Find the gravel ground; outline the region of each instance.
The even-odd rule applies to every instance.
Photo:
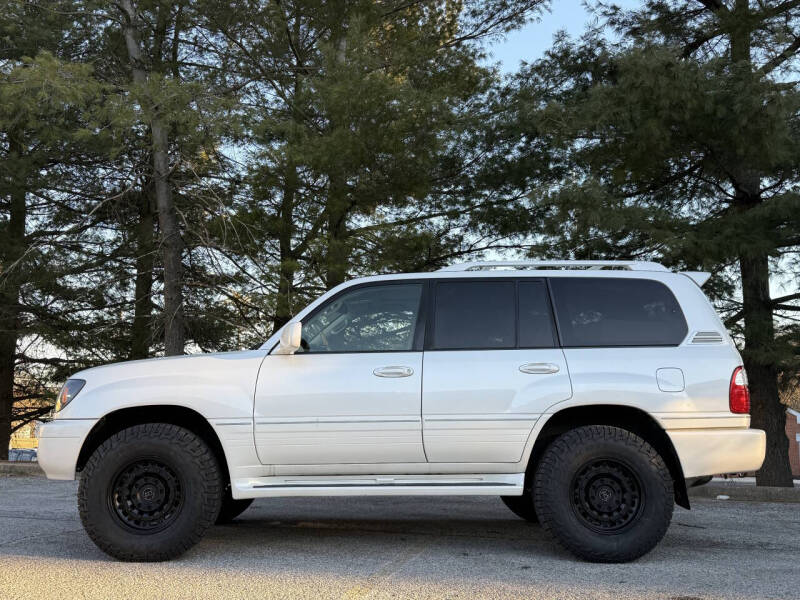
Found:
[[[695,500],[692,512],[677,508],[672,525],[662,543],[650,554],[628,565],[596,565],[579,562],[555,546],[539,527],[517,519],[497,498],[479,497],[319,498],[258,500],[235,524],[213,528],[201,543],[176,562],[151,564],[118,563],[103,555],[84,534],[76,511],[75,482],[49,482],[40,478],[0,477],[0,600],[51,598],[134,598],[138,600],[174,598],[526,598],[566,599],[577,598],[695,600],[699,598],[800,598],[800,505]]]

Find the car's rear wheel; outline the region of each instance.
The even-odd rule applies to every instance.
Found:
[[[532,490],[526,488],[523,492],[523,496],[500,496],[503,503],[517,516],[532,523],[538,523],[538,519],[533,500]]]
[[[159,561],[172,559],[182,554],[198,542],[204,533],[217,519],[221,507],[222,485],[219,463],[208,445],[193,432],[175,425],[160,423],[131,426],[111,436],[97,448],[87,462],[79,482],[78,499],[80,517],[89,536],[101,550],[115,558],[127,561]]]
[[[219,514],[216,520],[216,524],[226,524],[231,522],[252,505],[253,499],[233,499],[231,492],[230,487],[227,487],[224,493]]]
[[[674,505],[672,481],[669,471],[659,453],[643,439],[626,430],[609,426],[586,426],[569,431],[550,444],[541,457],[534,476],[534,505],[541,524],[562,546],[581,558],[596,562],[627,562],[646,554],[662,539],[670,523]]]

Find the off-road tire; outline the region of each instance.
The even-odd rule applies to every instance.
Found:
[[[500,497],[504,504],[517,516],[531,523],[539,523],[534,504],[532,490],[526,488],[523,492],[523,496],[502,496]]]
[[[87,462],[80,479],[78,494],[78,507],[82,523],[91,540],[105,553],[119,560],[149,562],[170,560],[181,555],[197,543],[217,518],[221,507],[223,488],[218,461],[208,445],[194,433],[176,425],[161,423],[150,423],[130,427],[111,436],[96,449]],[[169,510],[154,509],[151,514],[136,512],[134,503],[153,498],[153,489],[164,489],[164,482],[176,482]],[[151,529],[138,530],[142,522],[134,523],[133,519],[141,514],[170,515]],[[160,467],[166,479],[160,482],[151,474]],[[135,480],[136,467],[145,473]],[[143,491],[148,484],[151,489]]]
[[[227,486],[224,493],[219,514],[216,520],[216,524],[226,524],[231,522],[252,505],[253,499],[234,499],[231,493],[230,486]]]
[[[668,469],[659,453],[643,439],[627,430],[610,426],[584,426],[567,432],[552,442],[544,452],[536,468],[533,484],[534,506],[543,528],[566,549],[580,558],[594,562],[625,562],[637,559],[653,549],[663,537],[670,523],[674,506],[673,483]],[[632,492],[625,496],[616,491],[618,486],[627,491],[640,490],[640,495]],[[614,484],[613,473],[622,473],[618,481],[621,485]],[[603,468],[610,474],[608,479],[603,478]],[[626,498],[617,504],[613,504],[619,498]],[[603,527],[619,527],[615,531]]]

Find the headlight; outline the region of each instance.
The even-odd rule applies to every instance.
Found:
[[[86,382],[85,380],[77,379],[68,379],[58,395],[55,407],[55,412],[58,412],[66,406],[81,390],[84,386]]]

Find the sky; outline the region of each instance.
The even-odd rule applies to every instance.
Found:
[[[582,4],[581,0],[554,0],[550,12],[544,12],[539,20],[532,21],[523,28],[509,34],[505,40],[495,44],[489,49],[491,62],[500,62],[503,72],[510,73],[517,70],[522,60],[531,61],[541,57],[552,43],[554,34],[561,30],[565,30],[572,36],[580,35],[591,18],[590,14]]]
[[[566,31],[570,36],[577,37],[584,31],[585,27],[593,18],[592,14],[583,4],[582,0],[552,0],[550,11],[545,11],[540,18],[529,23],[523,28],[508,35],[506,39],[495,44],[489,49],[491,62],[499,62],[503,73],[511,73],[517,70],[521,61],[531,61],[542,57],[545,51],[551,46],[554,34],[562,30]],[[616,0],[616,4],[625,7],[635,6],[642,3],[638,0]]]

